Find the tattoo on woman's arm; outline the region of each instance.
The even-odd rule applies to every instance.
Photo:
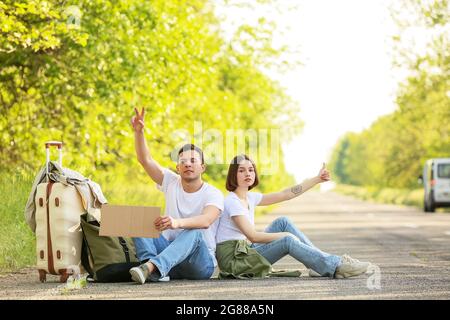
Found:
[[[302,190],[302,186],[301,185],[297,185],[297,186],[291,188],[291,192],[295,195],[297,195],[301,194]]]

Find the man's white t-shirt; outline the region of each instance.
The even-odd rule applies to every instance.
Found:
[[[204,208],[209,205],[215,206],[222,212],[224,208],[224,198],[222,192],[216,188],[205,182],[198,191],[191,193],[185,192],[181,183],[181,177],[177,174],[166,168],[163,169],[164,175],[162,185],[157,184],[157,188],[165,194],[165,215],[170,216],[176,219],[181,218],[190,218],[196,216],[201,215]],[[215,265],[217,265],[215,254],[216,244],[215,237],[219,219],[218,219],[207,229],[198,229],[202,232],[210,253],[212,255]],[[163,230],[162,234],[167,240],[172,241],[185,229]]]
[[[219,224],[216,235],[216,243],[221,243],[228,240],[245,240],[246,236],[241,232],[232,219],[233,216],[243,215],[246,216],[250,223],[254,226],[254,215],[255,207],[262,201],[263,194],[256,192],[247,192],[247,201],[249,206],[247,209],[245,206],[234,192],[230,192],[225,198],[224,205],[224,210],[220,218]]]

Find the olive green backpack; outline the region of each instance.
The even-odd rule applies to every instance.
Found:
[[[83,241],[81,257],[82,265],[92,278],[97,282],[131,282],[132,280],[128,269],[140,265],[137,258],[133,241],[129,238],[103,236],[99,236],[100,224],[94,217],[87,213],[80,216],[81,226],[83,234]]]

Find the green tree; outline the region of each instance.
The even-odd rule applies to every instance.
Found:
[[[342,183],[380,187],[409,188],[417,188],[417,178],[426,159],[440,157],[450,157],[450,97],[448,91],[450,84],[450,53],[449,40],[450,12],[447,0],[422,1],[418,0],[403,0],[395,3],[392,12],[401,33],[395,37],[396,49],[394,60],[396,66],[408,71],[408,76],[400,85],[396,100],[398,108],[394,113],[380,118],[368,129],[338,144],[333,153],[332,162],[338,171]],[[418,29],[428,36],[424,51],[414,46],[414,34]],[[351,177],[356,172],[360,172],[365,177],[362,182]]]
[[[129,123],[134,107],[147,107],[147,135],[153,156],[164,165],[172,166],[169,156],[179,141],[174,132],[182,128],[192,133],[195,121],[202,123],[204,129],[213,128],[225,135],[227,129],[268,129],[276,127],[293,128],[283,131],[283,138],[288,139],[301,128],[301,122],[296,114],[298,108],[284,92],[277,82],[270,79],[261,69],[271,60],[279,56],[281,51],[271,48],[272,26],[262,20],[259,26],[242,26],[231,41],[225,41],[219,32],[220,23],[215,16],[213,2],[204,0],[111,1],[101,0],[71,2],[25,0],[20,2],[0,1],[1,48],[0,93],[2,109],[0,120],[0,170],[14,169],[33,172],[41,165],[44,156],[42,145],[45,140],[61,140],[65,143],[67,155],[63,163],[101,181],[116,182],[119,177],[136,177],[137,164],[135,159],[133,137]],[[208,176],[222,183],[224,178],[224,168],[211,166]],[[281,165],[280,181],[289,177]],[[138,175],[138,180],[149,181],[142,175]]]

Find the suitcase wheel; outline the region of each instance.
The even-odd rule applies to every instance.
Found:
[[[42,269],[38,270],[39,272],[39,279],[41,283],[42,281],[42,283],[46,282],[46,271],[44,270],[40,270]]]
[[[65,272],[63,272],[60,277],[60,281],[61,283],[65,283],[70,275],[69,273]]]

